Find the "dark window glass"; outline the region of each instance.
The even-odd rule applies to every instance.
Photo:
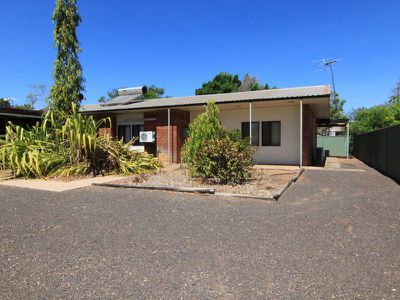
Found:
[[[132,135],[131,134],[131,126],[129,125],[119,125],[118,128],[118,139],[121,140],[122,138],[124,143],[128,143],[131,139]]]
[[[140,138],[139,136],[140,132],[144,131],[144,125],[132,125],[132,138],[136,138],[135,139],[134,145],[143,145],[143,143],[140,143]]]
[[[252,122],[252,146],[259,146],[259,122]],[[250,137],[249,122],[242,122],[242,138]]]
[[[281,144],[281,122],[279,121],[265,121],[267,122],[262,122],[262,146],[280,146]]]

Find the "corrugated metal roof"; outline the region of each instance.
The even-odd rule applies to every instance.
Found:
[[[194,105],[202,105],[208,103],[211,99],[217,103],[223,103],[240,102],[282,100],[287,99],[325,97],[330,95],[330,85],[321,85],[319,86],[312,86],[266,90],[241,92],[234,93],[216,94],[193,96],[155,99],[151,99],[124,105],[117,105],[107,106],[100,104],[81,106],[81,112],[94,112],[107,111],[130,110],[148,109],[166,107],[174,107]]]

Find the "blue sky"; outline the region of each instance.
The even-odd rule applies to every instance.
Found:
[[[78,32],[83,53],[80,55],[86,81],[85,103],[94,103],[112,87],[155,84],[166,89],[166,94],[172,96],[193,95],[195,89],[221,71],[236,73],[242,76],[247,72],[255,76],[263,83],[285,87],[326,84],[330,83],[329,72],[317,72],[318,66],[311,61],[328,57],[343,58],[335,67],[337,92],[348,101],[344,109],[349,110],[354,107],[375,105],[386,101],[395,82],[400,76],[400,47],[399,32],[400,0],[304,1],[283,0],[279,1],[193,0],[166,1],[144,0],[131,1],[121,0],[82,0],[77,2],[83,20]],[[55,4],[55,0],[1,0],[0,21],[0,97],[15,97],[20,104],[24,103],[31,83],[43,83],[50,87],[52,83],[51,74],[56,53],[53,44],[51,15]]]

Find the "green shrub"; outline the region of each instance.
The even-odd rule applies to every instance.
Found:
[[[199,151],[204,147],[204,141],[210,141],[220,136],[222,131],[222,127],[219,120],[219,109],[215,102],[209,102],[206,107],[205,112],[198,115],[189,126],[188,135],[185,143],[183,147],[182,156],[182,162],[190,165],[195,158],[195,154]]]
[[[184,147],[182,154],[182,161],[187,164],[191,176],[210,182],[225,184],[240,184],[247,180],[251,175],[251,167],[253,164],[253,158],[254,148],[251,147],[249,139],[242,139],[239,130],[226,131],[221,125],[219,121],[219,110],[215,103],[210,102],[206,107],[206,111],[195,118],[189,129],[189,135]]]
[[[196,154],[196,159],[194,174],[204,180],[222,184],[240,184],[246,181],[251,175],[251,167],[253,164],[253,158],[254,148],[250,146],[248,139],[242,139],[237,133],[225,132],[219,138],[206,142],[204,147]]]
[[[112,173],[135,174],[150,171],[158,168],[159,164],[157,159],[146,153],[140,153],[129,150],[133,141],[127,144],[107,136],[100,136],[98,132],[100,127],[111,120],[105,119],[96,122],[92,116],[84,116],[76,112],[76,106],[73,104],[72,115],[64,117],[65,123],[60,124],[56,121],[52,112],[48,112],[45,116],[42,123],[38,123],[29,130],[16,125],[7,125],[5,139],[0,139],[0,155],[1,169],[9,169],[13,171],[15,177],[40,178],[59,176],[84,175],[91,173],[95,175],[102,173]]]

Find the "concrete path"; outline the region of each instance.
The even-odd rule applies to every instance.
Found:
[[[0,182],[0,186],[11,186],[15,187],[33,189],[49,191],[57,192],[61,192],[85,187],[90,186],[94,183],[104,183],[113,181],[118,180],[124,178],[121,176],[99,176],[92,178],[88,178],[70,181],[45,180],[43,179],[13,179]]]
[[[390,179],[361,164],[362,172],[309,170],[276,202],[209,196],[91,187],[59,193],[0,186],[0,299],[68,298],[179,299],[356,299],[400,299],[400,187]]]

